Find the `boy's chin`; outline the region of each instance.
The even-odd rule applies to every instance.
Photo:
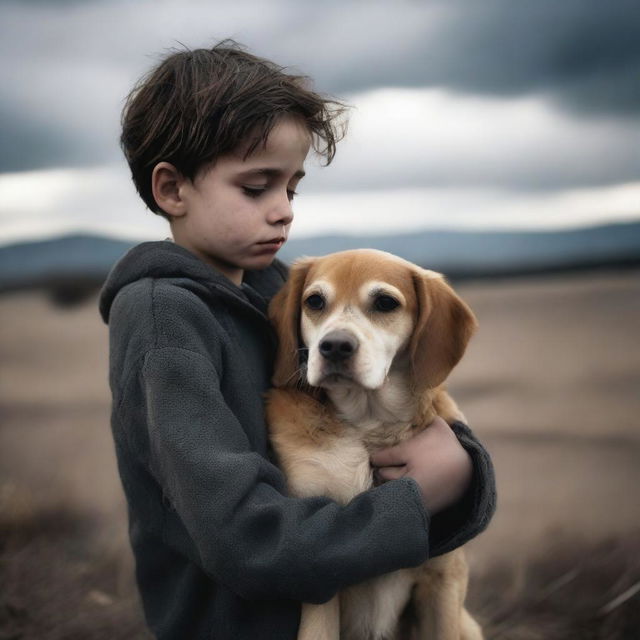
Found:
[[[247,264],[243,265],[244,270],[260,270],[269,267],[273,262],[277,255],[277,253],[273,252],[275,253],[263,254],[255,257],[247,262]]]

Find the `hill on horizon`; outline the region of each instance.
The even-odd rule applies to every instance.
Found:
[[[355,248],[372,248],[388,251],[427,268],[442,272],[452,279],[467,279],[582,269],[606,266],[624,266],[640,264],[640,221],[581,228],[549,231],[470,231],[432,230],[392,235],[361,236],[331,235],[291,239],[278,255],[287,263],[300,256],[324,255],[332,252]],[[137,242],[120,240],[98,235],[72,234],[43,240],[22,242],[0,247],[0,292],[32,288],[45,288],[51,291],[61,291],[74,298],[74,289],[80,297],[100,286],[113,264]]]

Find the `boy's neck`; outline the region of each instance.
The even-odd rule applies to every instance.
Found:
[[[212,267],[226,278],[237,287],[241,287],[244,275],[244,270],[228,265],[211,257],[194,254],[204,262]]]
[[[204,260],[213,267],[234,284],[238,287],[241,287],[243,280],[244,274],[244,270],[222,265],[212,260]]]
[[[196,257],[210,266],[220,273],[232,283],[238,287],[241,287],[244,275],[244,270],[225,263],[222,261],[217,260],[213,257],[194,250],[192,247],[186,246],[178,241],[174,237],[172,242],[186,249]]]

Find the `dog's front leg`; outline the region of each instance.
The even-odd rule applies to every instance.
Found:
[[[421,574],[414,590],[414,599],[417,621],[417,639],[422,640],[483,640],[483,635],[480,627],[464,608],[468,577],[468,571],[463,549],[459,549],[429,561],[420,570]]]
[[[340,632],[340,617],[339,596],[335,595],[330,601],[319,605],[303,603],[302,608],[300,625],[297,640],[339,640]]]

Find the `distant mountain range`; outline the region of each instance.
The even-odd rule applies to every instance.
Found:
[[[302,255],[321,255],[350,248],[367,247],[385,250],[428,268],[443,272],[453,279],[500,276],[608,266],[640,265],[640,222],[636,222],[556,231],[429,231],[383,236],[344,236],[338,235],[293,239],[281,250],[280,257],[288,262]],[[74,290],[79,295],[100,286],[112,265],[135,243],[93,235],[68,235],[40,241],[19,243],[0,247],[0,292],[28,288],[47,288],[72,298]]]

